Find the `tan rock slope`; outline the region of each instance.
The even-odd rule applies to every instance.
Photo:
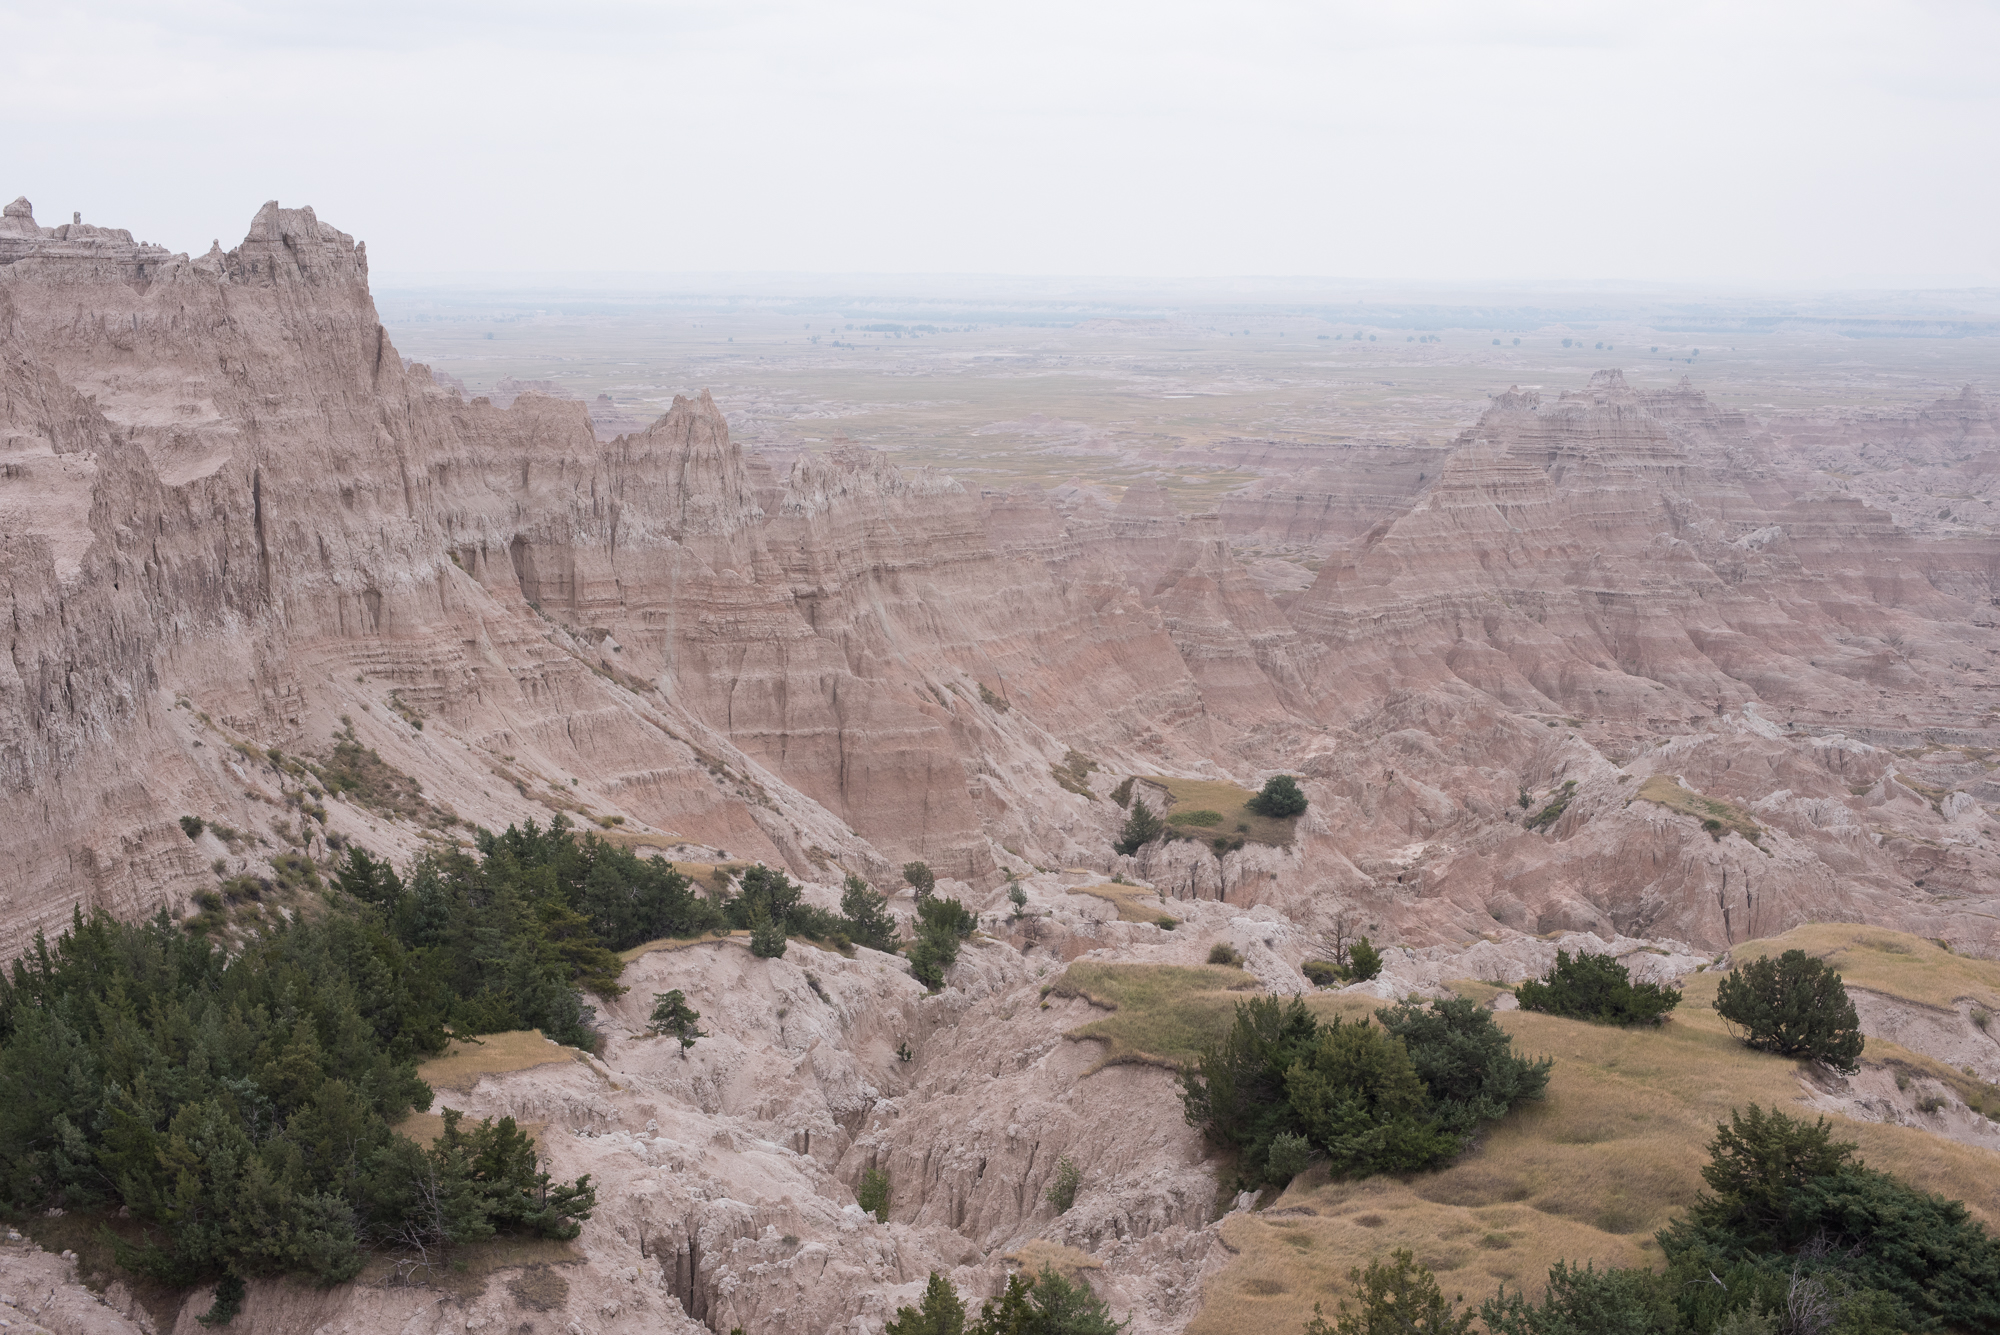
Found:
[[[1048,778],[1071,748],[1118,772],[1308,773],[1327,809],[1283,868],[1257,870],[1258,898],[1360,909],[1424,942],[1507,928],[1656,928],[1716,947],[1832,910],[1950,934],[1992,893],[1983,818],[1999,543],[1966,525],[1905,523],[1825,483],[1837,464],[1901,495],[1981,490],[1996,472],[1995,411],[1976,392],[1907,413],[1754,422],[1713,408],[1693,386],[1641,393],[1612,371],[1557,397],[1508,391],[1450,447],[1267,449],[1268,478],[1212,517],[1184,518],[1147,485],[1109,506],[1087,490],[984,495],[845,444],[773,471],[741,454],[713,402],[684,400],[646,429],[599,442],[583,402],[523,392],[504,411],[398,358],[368,298],[366,249],[303,209],[262,208],[241,246],[192,260],[82,222],[42,229],[20,199],[0,224],[0,326],[5,328],[5,545],[14,641],[0,712],[15,877],[0,908],[0,945],[64,916],[78,896],[131,912],[182,899],[211,862],[173,824],[188,813],[268,835],[270,793],[227,746],[323,753],[340,721],[465,820],[494,826],[565,803],[627,818],[629,831],[822,870],[833,859],[877,875],[913,856],[982,888],[1006,865],[1107,863],[1114,813]],[[1633,796],[1670,742],[1684,789],[1763,813],[1761,849]],[[1289,542],[1324,563],[1309,589],[1275,592],[1231,555],[1232,536]],[[333,825],[407,850],[420,831],[336,809]],[[1519,794],[1541,809],[1570,780],[1579,786],[1560,823],[1525,834]],[[1229,854],[1187,884],[1230,886]]]
[[[849,869],[890,888],[902,861],[925,858],[992,930],[929,999],[888,956],[758,962],[723,942],[642,956],[602,1057],[481,1080],[446,1101],[542,1122],[556,1171],[611,1183],[555,1311],[570,1329],[874,1330],[934,1267],[988,1293],[1023,1245],[1073,1246],[1139,1332],[1181,1330],[1219,1256],[1213,1179],[1158,1067],[1096,1067],[1079,1000],[1042,1010],[1041,983],[1073,957],[1188,963],[1228,939],[1264,987],[1290,991],[1338,918],[1394,945],[1388,979],[1411,990],[1545,963],[1540,933],[1584,932],[1625,954],[1657,941],[1676,967],[1810,920],[1866,921],[1993,950],[2000,548],[1979,516],[2000,460],[1994,408],[1975,393],[1902,412],[1751,419],[1717,409],[1692,385],[1642,392],[1611,370],[1564,394],[1507,392],[1448,446],[1267,448],[1262,480],[1210,515],[1180,516],[1157,487],[983,493],[848,444],[780,460],[745,455],[707,393],[605,441],[609,412],[520,383],[504,408],[399,357],[368,296],[366,248],[304,210],[265,205],[240,245],[192,259],[80,221],[43,229],[22,199],[0,217],[0,563],[9,601],[9,654],[0,668],[0,957],[83,906],[178,913],[218,876],[349,838],[393,857],[556,811],[677,856],[782,863],[826,903]],[[1170,842],[1114,857],[1122,776],[1258,782],[1298,773],[1313,803],[1286,844]],[[520,1320],[502,1284],[445,1304],[428,1290],[357,1285],[328,1295],[258,1287],[259,1330],[472,1329]],[[687,1062],[639,1034],[639,1000],[670,981],[727,1024]],[[413,783],[321,802],[298,763],[324,763],[344,731]],[[1174,934],[1067,891],[1118,872],[1156,888],[1184,926]],[[851,1190],[871,1166],[900,1183],[888,1225],[858,1218]],[[1092,1185],[1060,1219],[1042,1196],[1063,1154]],[[1004,872],[1027,878],[1039,927],[1000,926]],[[1233,553],[1246,541],[1312,562],[1247,565]]]

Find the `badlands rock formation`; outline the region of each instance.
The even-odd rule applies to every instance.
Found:
[[[758,961],[723,943],[647,955],[632,967],[604,1057],[487,1079],[454,1101],[540,1122],[558,1174],[601,1173],[608,1189],[556,1314],[574,1330],[871,1331],[937,1267],[975,1294],[996,1289],[1010,1253],[1038,1239],[1089,1254],[1093,1280],[1143,1332],[1179,1330],[1214,1263],[1215,1182],[1156,1068],[1093,1069],[1091,1045],[1064,1041],[1084,1003],[1040,1008],[1040,982],[1077,955],[1190,963],[1229,939],[1268,988],[1291,990],[1337,919],[1396,945],[1388,978],[1405,991],[1546,967],[1539,933],[1581,932],[1620,952],[1663,939],[1675,968],[1810,919],[1862,919],[1993,950],[1991,817],[2000,549],[1973,508],[1936,516],[1937,495],[1984,497],[1999,462],[1993,408],[1975,394],[1878,417],[1750,419],[1715,408],[1693,384],[1644,392],[1609,370],[1562,394],[1508,392],[1448,447],[1271,447],[1252,461],[1265,475],[1213,515],[1180,516],[1158,489],[980,492],[846,444],[781,462],[745,456],[707,393],[606,441],[583,401],[523,391],[504,408],[403,361],[374,313],[364,247],[306,210],[265,205],[238,246],[192,259],[80,221],[44,229],[21,199],[0,218],[0,559],[11,612],[0,686],[1,956],[85,906],[149,914],[291,845],[323,857],[334,835],[401,859],[469,824],[599,816],[637,846],[782,864],[829,904],[846,870],[890,887],[902,862],[922,857],[994,927],[930,999],[886,956]],[[1296,772],[1314,802],[1289,847],[1169,843],[1114,857],[1122,775],[1259,781]],[[518,1318],[503,1285],[443,1304],[430,1289],[255,1290],[261,1330],[469,1329]],[[298,814],[270,754],[324,756],[343,727],[421,784],[425,808],[398,814],[331,799],[324,820]],[[639,999],[672,984],[727,1024],[687,1062],[639,1035]],[[1188,924],[1171,935],[1070,891],[1116,872],[1155,887]],[[899,1184],[888,1225],[858,1217],[852,1186],[879,1165]],[[1092,1185],[1059,1219],[1042,1198],[1056,1158],[1071,1154]],[[1880,503],[1828,488],[1826,470],[1880,457]],[[1008,871],[1030,886],[1036,936],[998,926]],[[1310,583],[1231,554],[1245,540],[1310,561]],[[1053,773],[1075,751],[1097,763],[1086,784]]]

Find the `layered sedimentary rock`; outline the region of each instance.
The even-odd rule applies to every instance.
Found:
[[[1993,410],[1973,392],[1903,414],[1758,423],[1715,409],[1692,384],[1641,393],[1612,371],[1554,398],[1508,391],[1450,445],[1265,451],[1274,473],[1209,517],[1178,515],[1157,487],[982,493],[847,444],[774,462],[745,456],[706,395],[604,442],[582,401],[521,392],[505,409],[401,360],[373,312],[364,247],[302,209],[263,208],[240,246],[192,260],[80,222],[43,229],[19,200],[0,225],[0,320],[5,324],[6,557],[15,631],[1,723],[17,876],[0,917],[7,943],[85,899],[130,911],[177,901],[210,873],[175,821],[188,813],[263,831],[274,795],[229,746],[321,751],[344,719],[453,814],[488,825],[573,807],[626,818],[628,832],[821,870],[832,860],[877,875],[913,856],[982,889],[1006,866],[1108,861],[1117,810],[1054,782],[1049,769],[1075,749],[1114,773],[1307,774],[1334,818],[1249,881],[1233,879],[1226,852],[1183,882],[1317,909],[1358,904],[1420,938],[1516,926],[1660,923],[1712,945],[1741,935],[1731,887],[1768,879],[1759,924],[1774,931],[1831,897],[1918,925],[1952,919],[1933,894],[1989,895],[1984,775],[1944,773],[1936,757],[1897,757],[1932,807],[1887,830],[1869,828],[1850,749],[1832,766],[1818,737],[1861,748],[1985,743],[1998,543],[1964,525],[1915,529],[1824,471],[1836,459],[1906,493],[1995,472]],[[1760,788],[1723,763],[1718,800],[1841,803],[1866,836],[1805,831],[1796,857],[1757,853],[1742,871],[1683,813],[1578,799],[1562,824],[1525,833],[1519,805],[1586,771],[1646,778],[1645,750],[1696,733],[1718,754],[1746,753],[1745,708],[1779,731],[1753,744],[1785,755]],[[1231,555],[1241,543],[1299,551],[1321,565],[1309,588],[1280,589]],[[358,811],[344,828],[407,851],[420,832]]]
[[[1069,746],[1141,742],[1157,761],[1193,757],[1155,721],[1201,722],[1200,692],[1156,614],[1110,562],[1089,556],[1043,500],[1022,498],[1028,521],[943,479],[902,475],[864,452],[798,460],[769,515],[714,403],[682,400],[646,430],[599,443],[581,403],[524,393],[506,409],[452,391],[396,355],[367,295],[365,248],[303,211],[267,205],[239,248],[189,260],[102,230],[42,229],[17,205],[0,286],[7,354],[8,556],[15,629],[6,708],[6,783],[23,816],[7,838],[22,872],[0,917],[7,942],[64,916],[79,897],[130,912],[177,901],[207,873],[175,822],[188,813],[262,832],[270,817],[228,746],[322,751],[342,718],[461,817],[491,825],[546,811],[524,796],[523,773],[587,783],[563,794],[656,832],[807,870],[828,855],[873,872],[915,856],[974,884],[998,879],[990,820],[1016,844],[1046,824],[1066,852],[1070,821],[1022,817]],[[393,846],[411,847],[411,832],[366,824]]]
[[[1207,515],[1181,515],[1158,487],[977,490],[846,443],[794,457],[746,454],[706,392],[606,440],[607,412],[522,385],[504,406],[400,358],[374,313],[363,247],[305,210],[266,205],[239,246],[190,259],[98,226],[41,227],[23,200],[0,216],[0,569],[9,597],[8,658],[0,667],[1,956],[84,904],[143,914],[293,848],[323,860],[338,836],[401,859],[463,831],[561,812],[645,847],[784,864],[830,907],[846,871],[892,886],[899,863],[922,857],[986,919],[941,996],[926,997],[891,956],[755,961],[727,942],[641,958],[607,1007],[604,1064],[563,1061],[456,1092],[452,1105],[544,1122],[555,1171],[608,1184],[561,1318],[605,1330],[875,1327],[936,1267],[975,1296],[995,1290],[1015,1248],[1067,1245],[1141,1332],[1180,1330],[1215,1264],[1215,1179],[1158,1068],[1095,1069],[1095,1046],[1065,1040],[1087,1005],[1043,1006],[1046,977],[1078,956],[1191,965],[1226,940],[1267,990],[1294,991],[1335,924],[1397,946],[1385,989],[1546,963],[1545,933],[1666,941],[1674,966],[1808,919],[1858,918],[1993,949],[2000,548],[1975,510],[2000,465],[1991,406],[1973,392],[1904,412],[1755,421],[1717,409],[1690,383],[1647,393],[1608,371],[1567,394],[1504,393],[1454,442],[1265,450],[1264,479]],[[1166,840],[1114,856],[1120,776],[1261,780],[1298,773],[1313,803],[1284,844]],[[258,1285],[246,1310],[273,1330],[378,1329],[430,1318],[431,1298],[360,1285],[322,1294]],[[421,802],[312,804],[293,757],[324,761],[338,732],[421,782]],[[687,988],[716,1034],[686,1063],[643,1034],[644,998],[669,983]],[[1175,932],[1079,894],[1112,873],[1152,887]],[[899,1183],[888,1225],[861,1218],[851,1188],[872,1167]],[[1059,1218],[1044,1193],[1060,1156],[1083,1167],[1087,1192]],[[517,1315],[493,1285],[445,1314],[464,1328]],[[1001,875],[1021,876],[1030,916],[1009,917]],[[1247,567],[1243,545],[1297,559]]]

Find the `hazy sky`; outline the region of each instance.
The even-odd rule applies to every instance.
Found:
[[[1161,275],[1287,274],[1429,279],[1623,279],[1803,284],[2000,281],[2000,3],[1519,2],[1355,3],[988,2],[694,3],[359,0],[307,6],[188,0],[0,0],[0,198],[26,192],[46,225],[75,211],[180,250],[236,241],[264,199],[303,205],[367,242],[377,277],[460,271],[760,271]]]

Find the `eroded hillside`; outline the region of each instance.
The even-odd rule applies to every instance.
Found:
[[[1497,391],[1480,421],[1447,445],[1366,457],[1340,444],[1269,451],[1217,514],[1182,514],[1159,487],[981,490],[849,444],[771,458],[741,449],[707,394],[602,442],[584,403],[524,391],[503,408],[401,359],[374,312],[364,247],[304,210],[265,206],[238,247],[190,259],[101,227],[40,228],[18,200],[0,225],[0,481],[11,654],[0,673],[1,955],[86,908],[180,917],[231,876],[303,885],[350,842],[398,861],[557,812],[611,840],[687,862],[782,865],[830,907],[847,872],[889,889],[921,858],[985,927],[934,997],[893,956],[794,948],[769,962],[723,940],[638,955],[604,1014],[604,1052],[470,1079],[446,1103],[538,1122],[557,1171],[613,1183],[551,1311],[595,1329],[873,1330],[933,1267],[990,1294],[1023,1246],[1061,1246],[1141,1332],[1185,1329],[1232,1246],[1227,1198],[1159,1063],[1100,1064],[1087,989],[1044,994],[1071,960],[1197,966],[1225,938],[1261,989],[1294,992],[1338,925],[1396,946],[1385,979],[1433,993],[1457,978],[1518,978],[1559,931],[1668,952],[1682,974],[1729,948],[1813,922],[1856,921],[1992,951],[1997,546],[1982,526],[1935,515],[1938,496],[1984,496],[1996,455],[1995,410],[1975,393],[1900,412],[1751,417],[1717,408],[1691,383],[1651,393],[1607,369],[1563,392]],[[1275,773],[1299,774],[1312,806],[1284,831],[1169,839],[1115,855],[1124,779],[1165,804],[1171,780],[1254,787]],[[329,1293],[258,1289],[269,1329],[376,1329],[432,1311],[434,1292],[359,1285]],[[682,987],[717,1027],[687,1060],[642,1032],[641,998]],[[871,1168],[895,1183],[888,1225],[859,1219],[853,1189]],[[454,1322],[515,1320],[500,1282],[452,1307]],[[1045,1193],[1065,1154],[1086,1174],[1076,1208],[1057,1217]],[[1317,568],[1307,583],[1236,555],[1246,537]],[[1865,499],[1827,479],[1884,457]],[[1009,917],[1008,876],[1028,889],[1027,917]]]

